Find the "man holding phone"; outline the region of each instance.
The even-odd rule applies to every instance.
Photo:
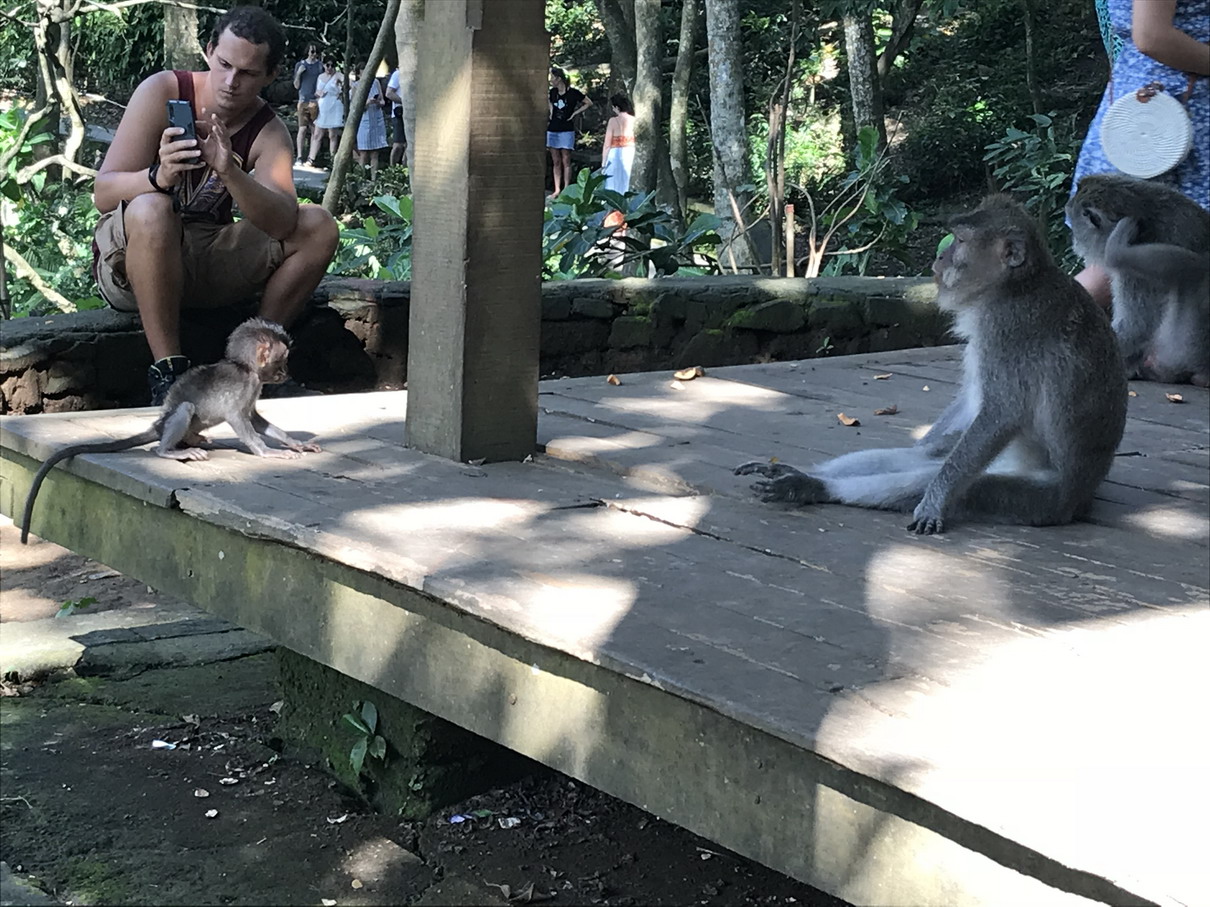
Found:
[[[285,35],[277,22],[260,7],[236,7],[218,18],[205,52],[207,72],[162,71],[147,78],[135,89],[96,179],[93,202],[102,215],[95,232],[93,272],[103,297],[115,309],[139,313],[154,362],[148,375],[153,405],[158,405],[177,376],[190,366],[180,350],[180,308],[233,305],[260,296],[258,315],[289,327],[302,311],[334,255],[338,234],[334,219],[320,206],[298,203],[293,180],[293,146],[287,127],[258,94],[274,79],[285,50]],[[237,205],[244,219],[234,222],[232,208]],[[190,122],[197,137],[188,137]]]

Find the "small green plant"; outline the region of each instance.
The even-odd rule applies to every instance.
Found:
[[[838,184],[831,200],[817,211],[814,199],[807,193],[807,209],[811,227],[808,239],[806,276],[832,276],[848,273],[865,274],[875,251],[906,261],[906,240],[918,225],[918,216],[897,196],[907,178],[889,173],[886,151],[878,147],[878,134],[871,126],[859,130],[853,168]],[[831,247],[835,244],[842,245],[838,250]]]
[[[829,336],[823,338],[820,344],[815,351],[817,356],[826,356],[831,354],[835,348]]]
[[[70,616],[79,610],[83,610],[97,603],[97,598],[89,596],[63,602],[56,613],[56,618],[61,618]]]
[[[413,200],[406,196],[382,195],[374,198],[372,203],[386,217],[381,225],[373,215],[367,215],[358,226],[341,225],[338,250],[329,268],[329,274],[384,280],[410,280],[413,225]]]
[[[1068,270],[1072,270],[1078,261],[1071,249],[1070,237],[1062,215],[1066,201],[1078,145],[1074,131],[1057,132],[1053,112],[1049,115],[1035,114],[1029,116],[1034,128],[1031,132],[1009,127],[1001,138],[986,145],[984,161],[992,167],[992,174],[998,188],[1017,197],[1037,219],[1053,255]]]
[[[98,218],[92,199],[92,179],[52,180],[45,168],[22,176],[22,171],[34,162],[40,147],[54,140],[45,122],[28,122],[29,111],[14,107],[0,113],[0,218],[4,225],[4,240],[15,260],[16,280],[10,284],[13,316],[38,315],[57,310],[68,311],[102,307],[90,272],[92,235]]]
[[[717,218],[711,214],[700,214],[682,231],[674,217],[654,204],[654,193],[628,193],[624,195],[604,188],[605,176],[602,172],[583,169],[575,182],[550,201],[546,211],[543,232],[543,278],[548,279],[571,279],[583,277],[619,277],[628,268],[646,276],[649,265],[660,276],[676,273],[701,273],[696,266],[703,262],[710,271],[714,270],[709,250],[719,242]]]
[[[377,759],[385,765],[387,745],[385,739],[377,733],[378,713],[376,706],[370,701],[359,701],[354,704],[354,711],[343,715],[343,719],[354,728],[358,736],[350,751],[350,764],[355,774],[360,777],[367,757]]]

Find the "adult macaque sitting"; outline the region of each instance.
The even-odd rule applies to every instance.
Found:
[[[94,275],[104,298],[114,309],[139,312],[154,362],[148,376],[153,405],[160,405],[173,381],[190,366],[181,352],[180,308],[231,305],[261,295],[258,315],[287,327],[296,320],[330,262],[339,235],[333,218],[320,206],[298,203],[293,182],[291,137],[284,123],[259,94],[274,79],[285,50],[284,32],[274,18],[258,7],[237,7],[218,18],[205,52],[208,72],[163,71],[146,78],[135,90],[96,179],[94,201],[102,217],[95,232]],[[167,101],[180,98],[191,105],[198,139],[185,137],[186,129],[168,125]],[[232,206],[237,205],[244,219],[233,223]]]

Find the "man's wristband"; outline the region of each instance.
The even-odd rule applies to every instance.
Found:
[[[149,167],[147,173],[149,182],[154,190],[161,194],[171,194],[171,189],[162,187],[157,183],[156,179],[160,166],[158,162]]]

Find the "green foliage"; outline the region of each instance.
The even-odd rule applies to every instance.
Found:
[[[355,730],[357,737],[349,752],[350,764],[355,774],[359,776],[362,772],[367,757],[379,760],[384,765],[386,764],[387,746],[385,739],[377,733],[378,725],[378,710],[371,701],[359,701],[354,704],[354,712],[346,713],[341,717]]]
[[[954,16],[932,14],[921,17],[905,64],[892,70],[886,84],[888,106],[903,116],[902,141],[895,146],[896,168],[911,178],[904,195],[912,201],[946,198],[956,193],[982,190],[989,176],[981,150],[1034,112],[1025,74],[1025,31],[1020,0],[984,0],[962,3]],[[1034,4],[1036,74],[1042,103],[1061,118],[1072,117],[1074,133],[1082,133],[1094,111],[1108,71],[1092,4],[1086,0],[1053,0]]]
[[[594,0],[546,0],[546,27],[551,35],[551,58],[559,66],[575,66],[588,61],[609,60],[610,48]]]
[[[373,204],[387,218],[381,225],[373,215],[368,215],[356,226],[341,223],[339,243],[336,254],[327,272],[332,274],[381,280],[410,280],[413,226],[413,206],[411,198],[406,196],[383,195],[373,198]]]
[[[1071,248],[1069,232],[1064,222],[1063,212],[1080,143],[1070,130],[1057,134],[1053,112],[1048,115],[1030,115],[1034,129],[1028,132],[1010,126],[1001,138],[986,146],[984,159],[993,169],[992,173],[998,189],[1014,195],[1037,219],[1053,255],[1069,271],[1076,266],[1078,260]]]
[[[61,618],[70,616],[78,610],[83,610],[97,603],[97,598],[89,596],[78,599],[66,601],[62,603],[55,616],[57,618]]]
[[[148,3],[110,11],[96,11],[79,16],[73,22],[76,81],[77,88],[109,95],[126,96],[144,77],[164,67],[163,44],[163,7],[157,3]],[[203,13],[199,17],[206,22],[207,16]]]
[[[34,161],[38,146],[49,143],[53,136],[40,124],[32,128],[0,177],[0,203],[4,208],[4,241],[21,254],[43,280],[80,309],[100,308],[102,304],[90,273],[92,234],[99,216],[91,200],[91,180],[57,181],[49,179],[46,170],[39,171],[22,183],[17,180],[18,171]],[[14,316],[40,315],[56,309],[28,280],[16,279],[9,284]],[[28,114],[24,109],[12,108],[0,114],[0,157],[5,156],[16,144]]]
[[[646,275],[649,265],[659,275],[696,271],[694,261],[709,260],[706,248],[719,243],[717,218],[708,214],[700,215],[682,231],[674,217],[653,204],[654,193],[628,193],[624,195],[603,188],[605,177],[602,172],[582,169],[576,182],[550,201],[546,211],[543,232],[543,276],[547,279],[571,279],[581,277],[619,277],[626,268]],[[621,212],[626,226],[606,226],[606,220],[612,212]]]
[[[918,224],[918,216],[898,195],[909,179],[891,172],[885,156],[878,148],[878,133],[871,127],[863,127],[859,132],[854,157],[854,167],[840,183],[837,194],[853,193],[864,185],[864,197],[856,214],[840,225],[834,239],[843,247],[831,253],[820,274],[833,276],[849,273],[866,274],[875,253],[887,255],[907,263],[907,241]],[[839,206],[823,219],[825,227],[835,226],[851,206]]]

